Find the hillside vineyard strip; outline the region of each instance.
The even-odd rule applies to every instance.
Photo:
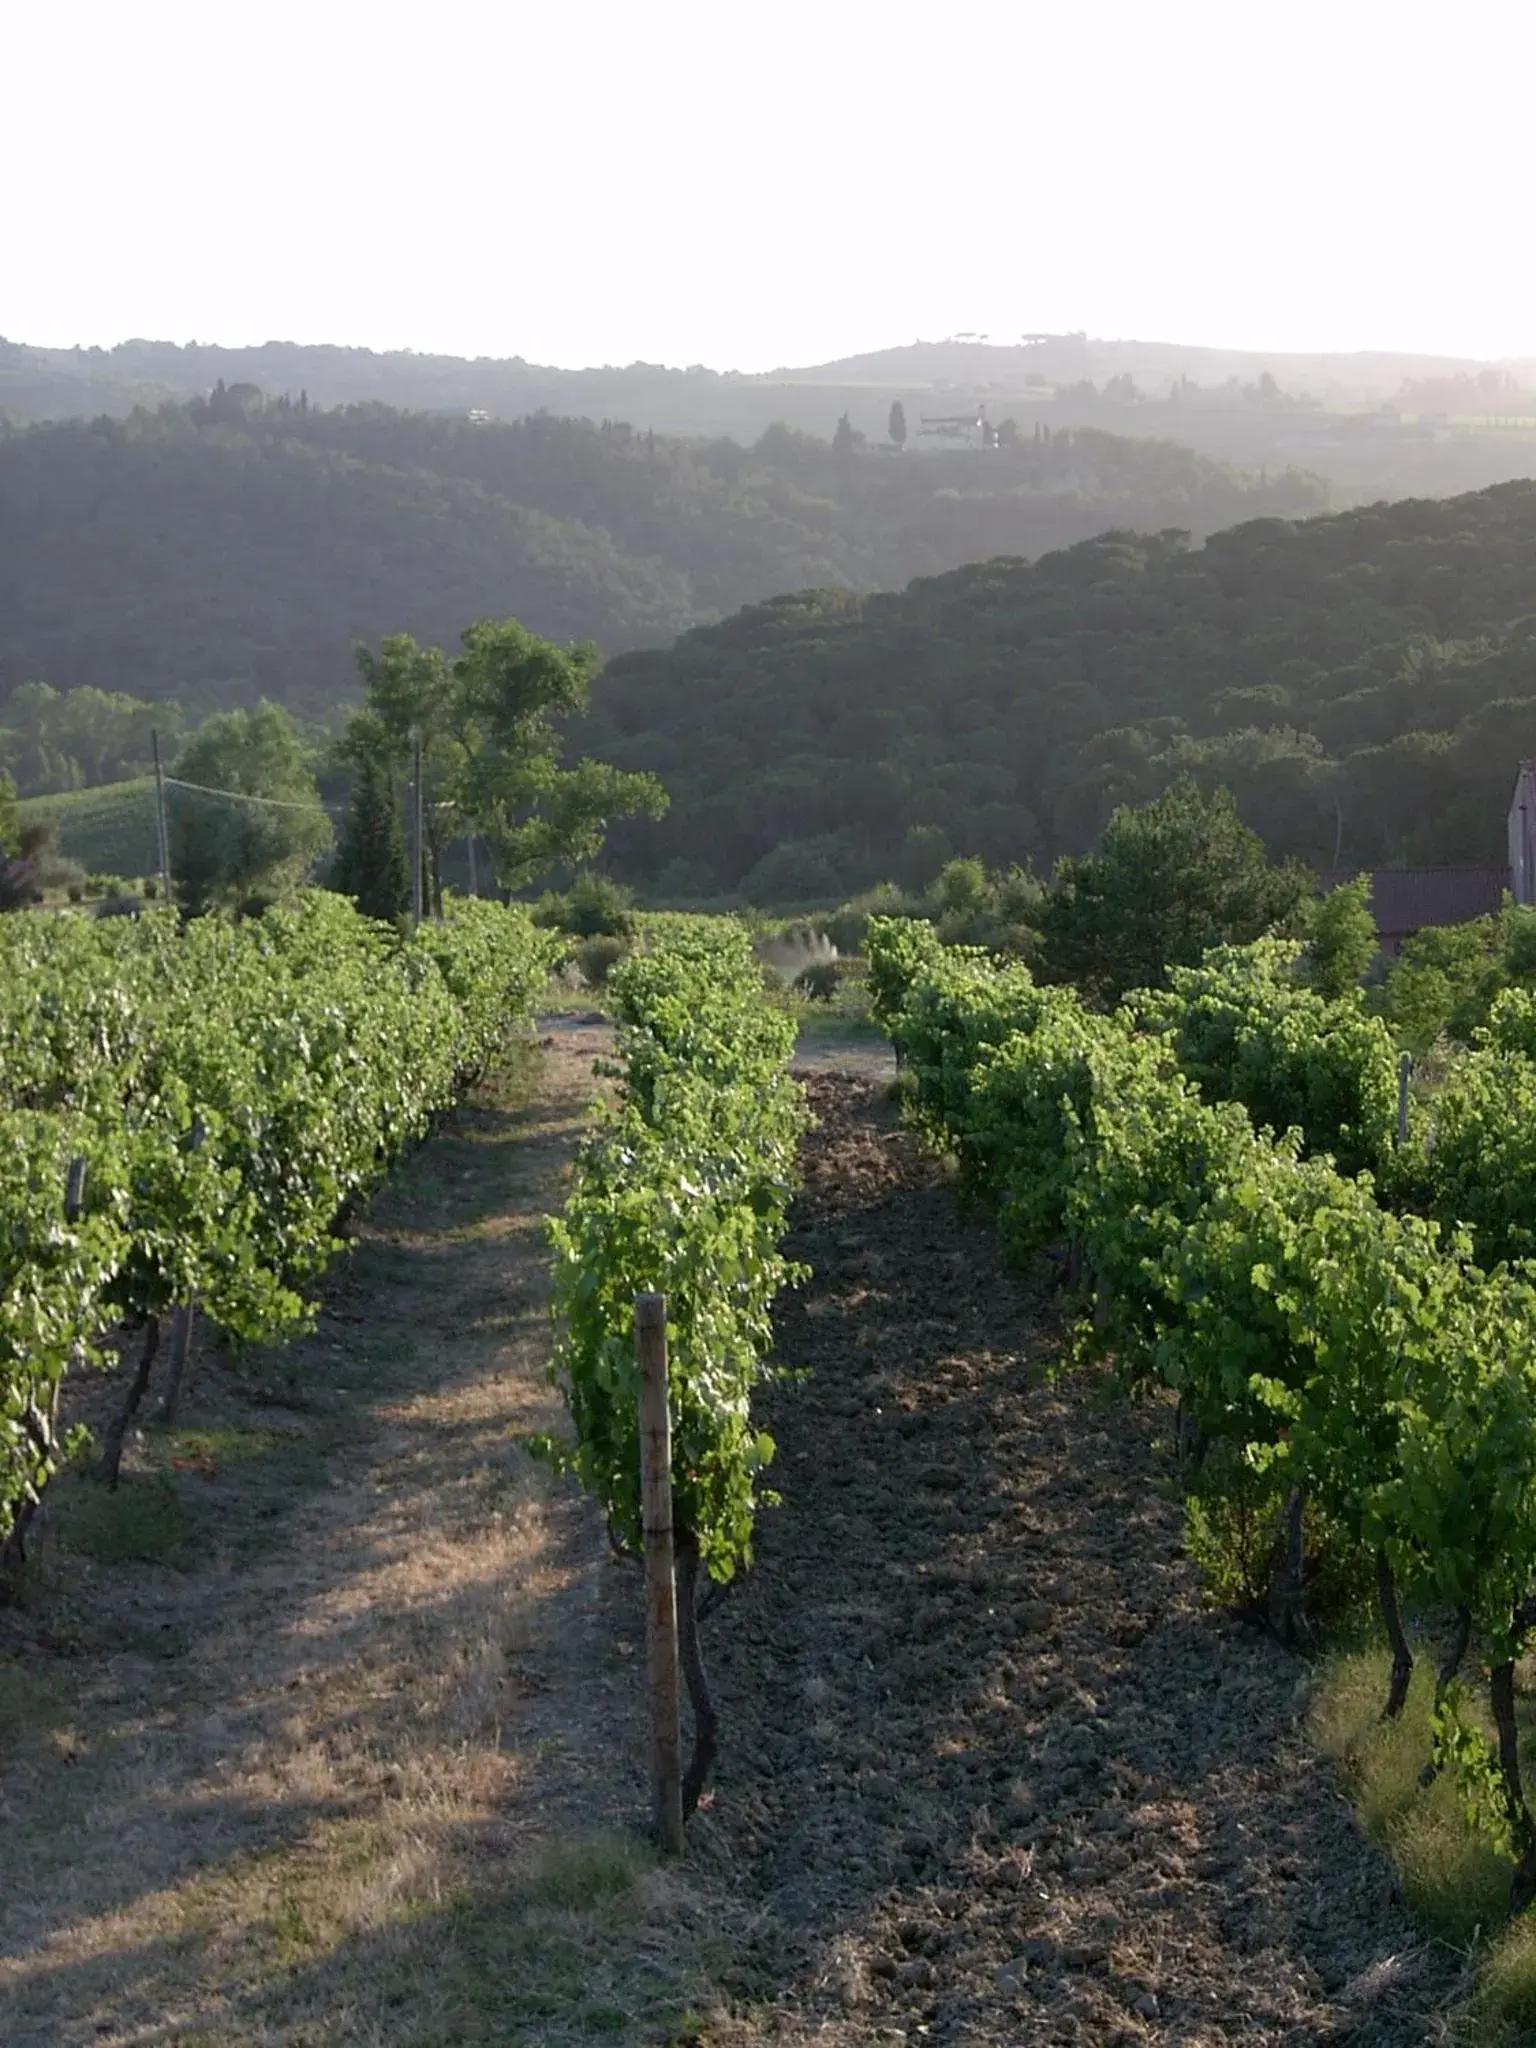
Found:
[[[1437,1718],[1439,1752],[1476,1792],[1480,1817],[1515,1863],[1514,1904],[1536,1893],[1536,1837],[1522,1787],[1514,1704],[1514,1666],[1536,1618],[1536,1288],[1530,1268],[1476,1263],[1473,1237],[1412,1207],[1417,1198],[1454,1215],[1462,1161],[1498,1133],[1506,1151],[1536,1146],[1529,1117],[1515,1130],[1501,1124],[1504,1109],[1536,1086],[1523,1046],[1534,1041],[1523,999],[1497,1010],[1489,1036],[1450,1079],[1439,1112],[1446,1146],[1410,1143],[1400,1164],[1387,1157],[1385,1111],[1392,1049],[1352,1002],[1278,1001],[1281,962],[1272,951],[1236,948],[1110,1017],[1090,1013],[1069,989],[1038,986],[1021,966],[998,968],[975,950],[943,948],[926,927],[891,919],[871,925],[874,1003],[916,1080],[918,1116],[992,1202],[1021,1251],[1066,1239],[1097,1290],[1089,1344],[1111,1355],[1124,1385],[1172,1389],[1203,1445],[1225,1446],[1236,1472],[1267,1474],[1302,1509],[1372,1555],[1395,1664],[1388,1713],[1401,1710],[1412,1660],[1398,1608],[1398,1591],[1454,1610],[1461,1653],[1472,1629],[1487,1646],[1496,1752],[1447,1708]],[[1380,1163],[1383,1179],[1338,1170],[1332,1152]],[[1486,1232],[1499,1249],[1514,1229],[1501,1210]],[[1300,1126],[1277,1137],[1246,1106]]]
[[[769,1003],[745,928],[717,920],[676,918],[657,925],[650,951],[633,956],[610,979],[618,1006],[624,1094],[583,1145],[570,1198],[552,1225],[555,1303],[565,1325],[553,1369],[576,1429],[574,1449],[543,1440],[543,1451],[570,1465],[603,1508],[617,1543],[639,1547],[641,1510],[634,1311],[636,1295],[661,1291],[668,1303],[673,1509],[684,1664],[700,1737],[684,1789],[691,1806],[708,1778],[715,1724],[694,1634],[701,1573],[719,1584],[751,1561],[754,1520],[774,1442],[751,1420],[752,1391],[768,1368],[774,1296],[801,1275],[780,1252],[805,1116],[802,1090],[787,1072],[796,1028],[788,1010]]]
[[[42,1489],[65,1452],[58,1414],[67,1371],[105,1361],[104,1334],[122,1325],[154,1333],[167,1310],[196,1298],[214,1325],[239,1342],[278,1340],[306,1326],[314,1312],[301,1293],[338,1249],[338,1223],[529,1015],[559,942],[512,909],[466,900],[408,940],[360,915],[344,899],[318,892],[238,926],[202,919],[182,929],[170,911],[115,919],[13,917],[0,921],[0,1543],[17,1553]],[[83,1201],[68,1200],[70,1162],[84,1161]]]

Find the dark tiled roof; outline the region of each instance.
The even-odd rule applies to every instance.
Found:
[[[1442,866],[1375,870],[1371,876],[1370,906],[1379,932],[1384,938],[1405,936],[1425,927],[1459,924],[1497,910],[1510,880],[1508,867],[1462,867]],[[1352,878],[1346,873],[1324,875],[1321,886],[1326,890]]]

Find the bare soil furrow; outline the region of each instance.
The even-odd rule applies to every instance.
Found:
[[[782,1312],[780,1354],[811,1377],[775,1389],[766,1404],[784,1505],[763,1519],[758,1564],[708,1628],[728,1732],[716,1804],[697,1824],[700,1855],[729,1869],[759,1905],[758,1933],[736,1973],[737,2013],[721,2040],[1247,2044],[1434,2041],[1453,1971],[1414,1938],[1394,1901],[1389,1873],[1298,1728],[1306,1669],[1260,1631],[1209,1610],[1182,1546],[1182,1513],[1169,1485],[1166,1409],[1107,1405],[1096,1375],[1064,1370],[1060,1308],[1006,1265],[996,1233],[962,1214],[944,1174],[899,1131],[879,1085],[857,1076],[809,1076],[817,1115],[791,1250],[815,1268],[814,1282]]]

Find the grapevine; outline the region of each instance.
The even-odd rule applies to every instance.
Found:
[[[570,1199],[549,1227],[555,1252],[553,1295],[560,1332],[552,1373],[571,1415],[574,1443],[539,1440],[534,1448],[572,1468],[605,1510],[615,1542],[633,1548],[640,1539],[639,1378],[634,1349],[634,1301],[640,1293],[663,1292],[668,1304],[673,1503],[685,1668],[695,1708],[697,1740],[684,1794],[694,1804],[712,1767],[715,1719],[694,1635],[699,1575],[722,1584],[751,1561],[754,1523],[774,1445],[752,1419],[752,1394],[769,1367],[772,1303],[782,1287],[804,1277],[780,1250],[805,1114],[801,1090],[786,1071],[795,1028],[787,1011],[769,1004],[745,931],[713,920],[672,920],[649,952],[635,955],[611,979],[618,1001],[622,1096],[583,1145]]]
[[[147,1359],[166,1310],[197,1297],[213,1324],[238,1342],[274,1341],[308,1325],[314,1311],[303,1293],[338,1248],[337,1222],[490,1058],[511,1022],[526,1016],[558,943],[500,905],[465,902],[406,942],[341,899],[318,892],[239,926],[202,919],[182,930],[170,911],[131,920],[14,917],[0,922],[0,1539],[16,1555],[28,1516],[59,1457],[58,1390],[69,1364],[99,1357],[102,1333],[119,1324],[148,1331]],[[86,1159],[85,1208],[73,1223],[61,1215],[68,1158]]]
[[[1305,1000],[1264,1018],[1249,997],[1259,979],[1282,971],[1280,956],[1219,954],[1175,981],[1171,997],[1134,1002],[1112,1020],[1090,1016],[1068,991],[1035,989],[1018,969],[994,971],[875,919],[869,944],[885,1022],[916,1074],[919,1120],[951,1147],[1025,1247],[1068,1231],[1096,1285],[1099,1309],[1084,1341],[1114,1354],[1122,1379],[1171,1387],[1205,1439],[1230,1445],[1238,1471],[1271,1475],[1299,1518],[1309,1498],[1374,1556],[1395,1669],[1387,1712],[1401,1709],[1411,1662],[1398,1611],[1398,1585],[1463,1613],[1489,1646],[1505,1841],[1516,1850],[1515,1905],[1536,1895],[1536,1836],[1525,1801],[1513,1717],[1513,1668],[1536,1617],[1536,1286],[1517,1269],[1478,1265],[1467,1233],[1383,1206],[1369,1172],[1341,1173],[1330,1154],[1348,1139],[1360,1160],[1381,1155],[1389,1053],[1351,1007],[1327,1020]],[[1470,1215],[1479,1252],[1521,1249],[1520,1181],[1472,1209],[1474,1147],[1491,1144],[1492,1103],[1536,1105],[1523,1043],[1532,1027],[1516,999],[1448,1088],[1432,1159],[1443,1215]],[[1507,1135],[1511,1161],[1523,1159],[1532,1119]],[[1258,1127],[1235,1095],[1249,1101],[1282,1135]],[[1166,1056],[1188,1059],[1194,1079]]]

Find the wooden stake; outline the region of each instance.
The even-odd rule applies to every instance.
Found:
[[[196,1297],[194,1293],[184,1303],[176,1304],[173,1310],[172,1338],[168,1378],[160,1409],[160,1419],[168,1425],[174,1420],[182,1391],[193,1331]]]
[[[657,1827],[662,1849],[669,1854],[680,1854],[683,1844],[678,1636],[670,1474],[670,1431],[665,1296],[653,1293],[635,1298],[636,1347],[640,1372],[639,1417],[643,1525],[647,1597],[647,1647],[651,1704],[653,1784]]]
[[[171,889],[168,830],[163,775],[157,729],[151,731],[156,808],[157,850],[162,894],[168,904],[171,899]]]
[[[423,915],[423,803],[422,780],[422,739],[419,729],[412,728],[413,752],[413,874],[412,915],[413,927],[420,927]]]
[[[1406,1142],[1408,1134],[1409,1102],[1409,1088],[1413,1065],[1412,1055],[1406,1051],[1401,1054],[1399,1062],[1397,1141],[1399,1145]]]

